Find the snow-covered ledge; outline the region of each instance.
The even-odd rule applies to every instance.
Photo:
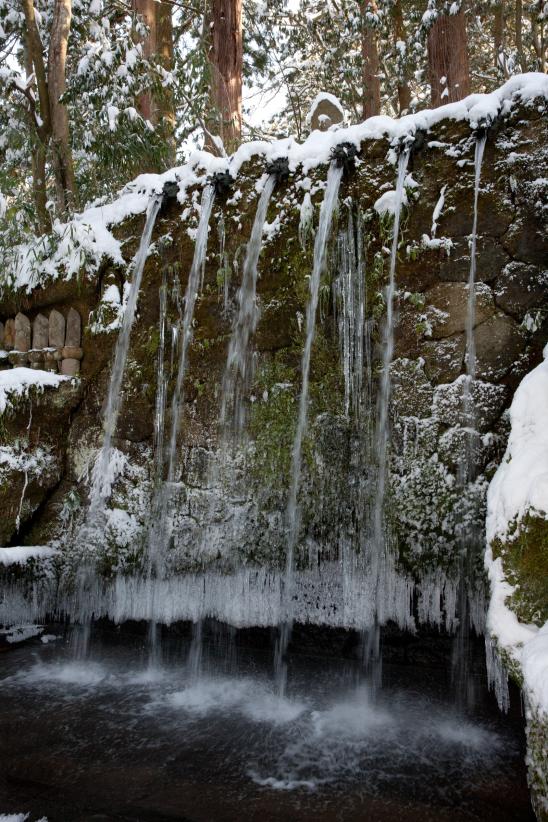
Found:
[[[548,818],[548,752],[546,746],[548,731],[548,623],[545,619],[548,599],[548,344],[544,350],[544,361],[524,378],[515,394],[510,411],[511,431],[505,456],[490,485],[487,502],[487,544],[485,563],[490,582],[491,596],[487,619],[491,679],[495,686],[500,705],[505,708],[506,670],[521,684],[525,698],[527,723],[529,776],[535,809],[540,819]],[[521,600],[520,569],[529,550],[533,555],[533,572],[538,575],[539,595],[524,604]],[[530,621],[524,621],[524,613],[530,616]],[[498,657],[491,653],[493,646]]]
[[[49,371],[19,367],[0,372],[0,416],[13,404],[14,400],[28,397],[31,389],[41,391],[48,387],[57,389],[61,383],[74,378]]]

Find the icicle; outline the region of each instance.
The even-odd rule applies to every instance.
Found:
[[[494,691],[497,701],[500,710],[505,713],[509,710],[510,702],[508,684],[508,674],[497,651],[496,646],[488,632],[485,635],[485,645],[487,676],[489,689]]]

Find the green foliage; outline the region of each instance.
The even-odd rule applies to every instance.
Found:
[[[494,558],[501,556],[506,576],[511,585],[515,586],[515,590],[510,599],[510,605],[521,621],[542,626],[548,619],[548,587],[546,583],[548,576],[548,520],[530,511],[519,524],[515,523],[508,539],[503,542],[499,539],[494,541],[492,546]]]

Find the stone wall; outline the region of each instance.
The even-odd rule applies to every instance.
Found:
[[[546,123],[536,106],[513,110],[488,141],[482,170],[478,226],[477,393],[480,427],[476,478],[464,491],[457,484],[458,455],[463,439],[460,411],[464,361],[469,239],[472,223],[474,138],[467,123],[440,121],[412,158],[397,266],[397,320],[393,374],[391,474],[389,512],[398,563],[413,579],[430,578],[440,570],[454,575],[459,558],[458,529],[463,519],[474,518],[481,533],[486,483],[503,451],[507,431],[505,413],[517,381],[539,361],[547,333],[545,212],[540,204],[546,193]],[[316,226],[327,167],[297,171],[277,187],[269,207],[258,289],[261,316],[253,342],[256,353],[255,381],[248,404],[248,440],[227,458],[218,451],[220,387],[245,250],[257,201],[256,183],[264,170],[258,156],[243,165],[232,191],[214,204],[203,290],[197,302],[181,432],[180,469],[171,560],[174,574],[209,568],[227,572],[243,566],[283,568],[285,552],[284,513],[297,405],[312,241],[301,221],[303,200],[309,197]],[[386,139],[364,142],[354,170],[343,181],[333,240],[348,229],[348,218],[361,227],[370,337],[371,392],[360,414],[345,414],[337,314],[332,285],[338,274],[336,261],[322,279],[321,302],[312,361],[309,430],[305,442],[298,566],[317,568],[349,554],[366,554],[375,459],[372,431],[384,307],[382,291],[387,275],[391,222],[373,208],[381,194],[394,187],[395,173]],[[168,289],[168,341],[164,358],[171,392],[174,382],[172,332],[179,322],[198,213],[198,190],[190,192],[182,222],[178,203],[165,206],[152,236],[156,252],[147,260],[124,386],[124,403],[115,438],[119,468],[100,543],[76,546],[75,554],[96,552],[103,573],[138,567],[149,510],[158,345],[159,289],[165,276]],[[113,303],[101,301],[112,284],[123,294],[126,269],[110,265],[101,272],[99,282],[63,285],[67,302],[80,293],[80,315],[102,319],[84,330],[81,395],[62,432],[66,456],[59,481],[27,523],[25,538],[30,544],[59,540],[65,548],[67,521],[76,527],[86,504],[90,464],[101,441],[101,410],[108,382],[110,357],[118,326],[106,316]],[[143,218],[134,218],[118,229],[129,262],[138,244]],[[49,299],[44,288],[34,302],[35,309]],[[444,204],[433,228],[433,215],[443,193]],[[62,520],[58,511],[71,509],[72,515]],[[30,317],[34,297],[27,297]]]

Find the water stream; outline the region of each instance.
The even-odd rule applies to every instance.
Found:
[[[463,489],[475,479],[476,467],[477,424],[473,396],[473,387],[476,371],[475,327],[476,323],[476,264],[478,209],[478,203],[482,163],[487,136],[481,135],[475,141],[474,172],[473,220],[470,248],[470,260],[466,325],[466,375],[463,386],[462,405],[462,423],[465,433],[465,447],[463,456],[458,465],[458,480]],[[460,539],[461,543],[461,555],[459,573],[459,590],[458,597],[459,623],[454,645],[453,662],[453,687],[458,705],[462,709],[469,709],[474,699],[473,684],[469,674],[469,647],[470,619],[469,586],[472,575],[473,553],[481,542],[481,534],[469,522],[462,522]]]
[[[313,268],[310,283],[310,294],[306,315],[306,335],[301,364],[302,381],[297,426],[292,451],[290,488],[286,512],[287,544],[285,576],[282,595],[282,610],[283,620],[280,627],[275,657],[275,665],[277,688],[279,695],[285,694],[287,675],[286,654],[290,639],[292,627],[291,609],[294,567],[294,555],[299,529],[298,495],[301,476],[302,446],[308,420],[309,375],[321,278],[325,268],[327,244],[330,236],[334,209],[338,201],[338,195],[343,169],[332,163],[329,168],[325,193],[321,208],[318,228],[315,239]]]
[[[275,175],[271,174],[267,178],[259,199],[251,234],[247,247],[243,268],[242,282],[238,294],[238,312],[229,343],[227,359],[222,385],[220,422],[222,435],[226,443],[230,434],[237,438],[243,432],[245,425],[245,397],[253,376],[253,357],[250,348],[250,339],[255,332],[259,316],[256,294],[258,271],[258,262],[263,240],[263,231],[268,207],[276,181]]]
[[[404,192],[404,186],[410,154],[409,147],[404,147],[399,154],[394,210],[388,286],[385,293],[386,311],[383,333],[383,346],[382,367],[378,391],[378,404],[376,438],[377,474],[372,523],[372,535],[370,545],[370,568],[371,588],[374,598],[374,623],[372,627],[366,626],[366,631],[374,633],[364,638],[364,665],[370,669],[373,683],[380,678],[380,656],[379,652],[380,636],[380,626],[385,620],[385,607],[386,582],[389,575],[388,564],[390,560],[388,541],[385,524],[385,500],[388,470],[390,429],[389,412],[391,393],[391,369],[394,347],[394,301],[396,289],[396,271],[400,221]]]
[[[179,358],[175,385],[171,402],[171,423],[167,454],[164,451],[162,433],[162,450],[157,458],[158,462],[158,475],[153,497],[151,522],[148,534],[147,556],[150,582],[149,588],[151,600],[149,613],[154,614],[154,598],[157,594],[154,579],[162,576],[164,572],[165,551],[170,538],[170,509],[174,484],[178,466],[177,441],[180,428],[184,396],[184,380],[188,363],[188,353],[191,340],[195,304],[202,279],[206,256],[209,225],[215,194],[213,186],[208,185],[203,189],[200,217],[196,237],[193,259],[185,292],[184,309],[179,347]],[[151,625],[150,640],[151,660],[154,661],[158,652],[157,629]],[[167,463],[167,472],[164,480],[160,481],[158,477],[166,471]],[[163,364],[157,378],[163,380]]]
[[[146,220],[138,251],[135,258],[133,276],[123,317],[122,326],[117,339],[113,366],[112,368],[103,421],[104,437],[100,455],[94,467],[87,524],[93,524],[110,492],[112,481],[111,461],[112,439],[114,435],[122,402],[122,383],[128,354],[130,339],[144,267],[147,259],[152,233],[162,201],[159,195],[151,200],[147,210]]]

